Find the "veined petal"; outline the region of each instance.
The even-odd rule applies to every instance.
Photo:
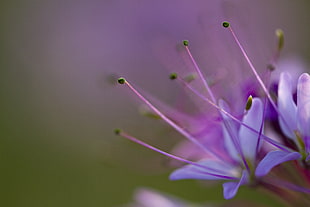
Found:
[[[297,90],[297,126],[303,137],[309,139],[310,135],[310,78],[309,74],[305,73],[304,73],[299,77],[298,81]],[[308,151],[310,147],[309,144],[306,144],[309,146],[306,146],[306,147]],[[305,143],[309,143],[309,140],[305,140],[304,139]]]
[[[271,169],[277,165],[288,161],[300,159],[302,157],[300,153],[296,152],[275,151],[274,151],[271,151],[264,157],[258,165],[256,169],[255,175],[258,177],[264,176],[264,175],[268,174]]]
[[[234,197],[237,193],[240,186],[248,182],[248,174],[246,170],[243,170],[242,175],[239,181],[240,182],[228,182],[223,184],[224,194],[224,198],[226,199],[230,199]]]
[[[245,157],[250,160],[254,163],[254,160],[256,156],[256,147],[258,142],[259,134],[254,132],[242,125],[241,124],[239,131],[239,138],[242,151]],[[252,102],[252,107],[244,117],[243,119],[243,123],[251,127],[257,131],[259,131],[262,123],[263,121],[263,105],[262,101],[258,98],[254,98]]]
[[[229,154],[233,159],[237,161],[240,160],[240,156],[234,144],[231,135],[229,134],[231,133],[235,134],[237,138],[237,127],[232,119],[223,113],[221,111],[221,114],[225,122],[226,126],[225,127],[224,122],[222,125],[224,141],[225,147]],[[219,106],[227,112],[230,113],[230,109],[228,105],[225,101],[220,99],[219,102]],[[228,126],[230,129],[230,133],[226,130]]]
[[[189,179],[195,179],[216,180],[224,180],[236,178],[237,180],[238,178],[235,167],[224,163],[220,161],[212,160],[204,160],[196,163],[214,169],[214,170],[209,169],[211,170],[206,169],[193,165],[187,165],[174,171],[170,176],[171,181],[172,180]]]
[[[297,117],[296,119],[297,112],[297,108],[295,103],[294,102],[292,94],[292,83],[291,76],[287,73],[281,73],[279,82],[278,93],[278,109],[280,114],[279,117],[279,122],[282,130],[285,135],[290,138],[296,141],[295,135],[294,132],[297,128]]]

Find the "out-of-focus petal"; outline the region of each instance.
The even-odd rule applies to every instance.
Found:
[[[235,167],[224,163],[220,161],[212,160],[204,160],[206,161],[201,161],[196,163],[213,169],[215,170],[207,169],[193,165],[187,165],[174,171],[170,176],[171,181],[172,180],[189,179],[195,179],[216,180],[226,180],[225,176],[226,177],[236,177],[236,180],[237,179]],[[214,174],[214,175],[210,175],[210,174]]]
[[[247,159],[250,159],[254,164],[254,160],[256,156],[256,147],[258,142],[259,134],[252,131],[245,127],[245,126],[241,125],[239,131],[239,138],[242,151]],[[257,131],[259,131],[263,120],[263,104],[259,98],[254,98],[252,102],[252,107],[244,117],[243,119],[243,123],[251,127]]]
[[[298,128],[302,135],[306,140],[304,140],[307,146],[306,145],[307,151],[308,151],[310,147],[309,141],[310,137],[310,78],[309,74],[305,73],[304,73],[299,77],[298,81],[297,90],[297,118],[298,116],[297,124]]]
[[[239,181],[240,182],[228,182],[223,184],[224,194],[224,198],[226,199],[230,199],[234,197],[237,193],[240,186],[246,183],[248,179],[248,174],[245,169],[244,171],[243,169],[242,175]]]
[[[142,189],[138,189],[135,193],[135,201],[136,201],[135,205],[131,205],[129,206],[142,207],[181,207],[194,206],[194,204],[189,203],[178,198],[170,195],[146,188],[140,188]]]
[[[276,151],[272,151],[268,153],[258,165],[256,169],[255,175],[259,177],[268,174],[271,169],[277,165],[287,161],[296,160],[301,158],[301,154],[297,153],[299,152],[294,152]]]
[[[287,73],[281,73],[279,82],[278,95],[278,109],[280,114],[279,117],[279,121],[281,128],[286,136],[292,139],[295,139],[295,135],[293,131],[297,129],[297,117],[296,119],[297,112],[297,108],[295,103],[294,102],[292,94],[292,83],[291,76]]]

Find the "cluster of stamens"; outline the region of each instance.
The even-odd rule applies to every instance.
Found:
[[[276,104],[269,92],[268,88],[259,75],[234,31],[229,22],[223,22],[222,26],[228,29],[232,35],[241,52],[248,64],[255,77],[265,94],[263,112],[261,119],[260,128],[256,129],[248,125],[223,108],[221,105],[217,104],[217,100],[202,73],[189,48],[189,41],[184,39],[183,44],[195,70],[195,73],[208,93],[209,97],[204,96],[196,90],[189,84],[191,82],[186,79],[181,77],[176,73],[171,73],[169,77],[172,80],[176,80],[192,92],[198,97],[217,110],[220,116],[227,117],[240,126],[257,135],[256,154],[259,154],[259,147],[262,141],[264,141],[270,144],[279,150],[286,152],[292,151],[287,147],[263,134],[263,126],[265,118],[266,106],[267,100],[280,117],[282,116],[278,109]],[[194,136],[176,123],[163,113],[146,98],[125,79],[122,77],[117,80],[119,84],[125,85],[145,104],[159,117],[191,142],[202,149],[207,154],[214,159],[223,160],[222,155],[200,143]],[[206,166],[180,157],[163,151],[144,142],[126,133],[119,129],[115,129],[115,134],[119,135],[127,139],[157,152],[184,163],[192,165],[202,170],[207,169],[206,175],[213,176],[223,179],[233,180],[242,179],[234,176],[226,176],[220,171],[212,168],[212,166]],[[241,164],[250,175],[255,177],[254,172],[256,167],[252,167],[257,163],[251,163],[245,155],[238,139],[235,135],[231,134],[232,141],[236,149],[240,156],[240,160]],[[270,64],[271,65],[270,70],[275,68],[275,63],[278,58],[279,54],[283,47],[284,41],[283,30],[276,30],[276,34],[278,39],[278,44],[276,52]],[[244,108],[246,113],[251,110],[254,98],[250,95],[247,100]],[[225,118],[223,118],[223,122],[229,133],[230,131],[229,123],[225,122]],[[210,173],[211,168],[214,171],[214,173]],[[287,124],[283,118],[285,124]]]

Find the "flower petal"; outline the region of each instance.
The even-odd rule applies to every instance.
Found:
[[[184,201],[176,197],[150,189],[146,188],[141,188],[137,190],[136,190],[134,198],[136,202],[133,206],[154,207],[182,207],[191,206],[191,204]]]
[[[310,137],[310,86],[310,78],[309,74],[305,73],[304,73],[299,77],[298,81],[297,90],[297,126],[303,137],[309,139]],[[306,144],[309,146],[306,146],[308,151],[310,147],[309,144]],[[303,140],[306,142],[304,143],[309,143],[309,140]]]
[[[211,168],[213,169],[207,169],[193,165],[187,165],[174,171],[170,176],[171,181],[172,180],[189,179],[196,179],[215,180],[225,180],[230,178],[228,178],[229,176],[232,180],[235,176],[236,173],[235,167],[224,163],[220,161],[212,160],[205,160],[197,163],[198,164]]]
[[[247,183],[248,179],[248,174],[246,170],[243,170],[242,176],[239,181],[240,182],[228,182],[223,184],[224,194],[224,198],[226,199],[230,199],[234,197],[237,193],[240,186],[246,183]]]
[[[297,112],[297,108],[292,95],[292,83],[291,76],[287,73],[281,73],[279,82],[278,93],[278,109],[280,114],[279,116],[279,120],[280,126],[284,134],[288,137],[295,140],[295,136],[294,132],[297,128],[297,117],[296,119]]]
[[[259,134],[252,131],[245,127],[245,126],[241,125],[239,131],[239,138],[242,151],[245,157],[250,160],[253,164],[256,157],[256,149],[258,142]],[[263,104],[259,98],[254,98],[252,102],[252,107],[244,117],[243,119],[243,123],[249,126],[258,131],[260,130],[261,125],[263,121]]]
[[[277,165],[287,161],[296,160],[301,158],[301,154],[297,152],[293,152],[277,151],[271,151],[264,157],[258,165],[256,169],[255,175],[259,177],[268,174],[271,169]]]

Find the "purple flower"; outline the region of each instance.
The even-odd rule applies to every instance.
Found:
[[[285,75],[280,76],[278,108],[275,104],[264,82],[261,78],[233,30],[228,22],[224,22],[223,26],[229,30],[251,69],[257,82],[266,96],[263,101],[258,97],[253,98],[249,97],[247,103],[240,104],[240,96],[235,97],[230,93],[229,103],[220,98],[218,102],[216,96],[211,89],[208,82],[203,75],[198,65],[190,52],[188,45],[188,41],[182,41],[188,56],[192,64],[198,79],[194,84],[188,82],[185,77],[180,77],[176,74],[172,74],[169,78],[179,80],[183,85],[198,97],[199,100],[204,102],[213,107],[217,113],[219,117],[218,123],[213,126],[213,124],[205,123],[207,127],[214,127],[214,134],[210,133],[208,139],[221,141],[210,144],[206,144],[204,135],[195,135],[191,130],[192,127],[184,127],[177,119],[173,119],[174,115],[170,116],[160,110],[138,91],[136,88],[123,78],[118,79],[119,84],[124,84],[134,93],[160,118],[167,123],[182,135],[200,150],[198,161],[191,161],[175,155],[165,152],[119,130],[115,132],[130,140],[169,157],[187,164],[187,165],[176,170],[169,176],[171,180],[189,179],[204,180],[219,180],[224,181],[223,190],[225,199],[231,199],[236,195],[240,186],[262,184],[269,186],[261,177],[266,175],[273,167],[286,161],[300,159],[302,156],[306,162],[309,159],[310,129],[306,127],[309,126],[310,106],[310,86],[309,75],[303,74],[298,81],[297,98],[297,107],[294,103],[291,92],[291,83]],[[278,112],[281,126],[287,136],[292,137],[296,136],[294,140],[299,147],[299,152],[294,151],[269,138],[263,134],[267,107],[267,101],[269,101],[271,106]],[[280,149],[280,150],[270,152],[261,160],[261,150],[262,140],[267,142]],[[279,46],[276,57],[283,46],[283,33],[280,31],[279,40]],[[286,187],[292,189],[296,189],[303,192],[308,192],[308,189],[302,189],[287,183]],[[233,89],[236,94],[242,94],[242,87]],[[270,76],[270,73],[275,67],[269,67],[267,72]],[[279,182],[274,181],[276,186]],[[234,106],[232,111],[230,106]],[[271,62],[274,63],[276,59]]]
[[[253,180],[254,167],[256,162],[257,149],[259,144],[259,134],[255,133],[244,126],[243,125],[239,127],[230,117],[222,113],[223,120],[222,124],[224,142],[226,151],[222,153],[228,154],[228,159],[217,157],[217,159],[207,159],[197,162],[200,166],[190,165],[178,169],[171,174],[170,179],[174,180],[185,179],[195,179],[218,180],[223,180],[227,182],[223,184],[224,192],[224,198],[229,199],[235,196],[240,186],[246,184],[250,184]],[[263,105],[260,99],[254,97],[251,109],[246,114],[243,118],[242,123],[258,131],[260,130],[262,124],[263,114]],[[225,111],[229,111],[228,105],[222,100],[220,100],[220,105]],[[204,170],[201,166],[206,166]]]
[[[304,73],[299,77],[297,85],[297,105],[293,98],[293,90],[292,79],[289,73],[282,73],[280,76],[278,92],[278,103],[279,123],[282,130],[285,136],[292,140],[295,144],[297,148],[297,152],[292,150],[290,151],[282,151],[278,150],[269,152],[266,156],[258,166],[256,173],[257,176],[261,176],[265,175],[275,166],[284,162],[292,160],[296,160],[301,159],[307,163],[310,157],[310,96],[310,77],[308,73]]]

